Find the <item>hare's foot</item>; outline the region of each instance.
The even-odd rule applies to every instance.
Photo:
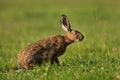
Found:
[[[58,63],[56,64],[60,65],[59,61],[57,57],[51,59],[51,64]]]

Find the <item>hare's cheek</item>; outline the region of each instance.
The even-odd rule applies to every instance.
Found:
[[[80,38],[77,37],[75,40],[76,42],[80,42],[81,41]]]

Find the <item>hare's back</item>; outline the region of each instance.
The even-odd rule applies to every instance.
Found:
[[[25,56],[24,57],[26,56],[28,58],[29,57],[30,58],[34,58],[35,57],[36,59],[36,56],[39,56],[40,59],[40,57],[43,58],[49,58],[53,56],[54,55],[59,52],[60,54],[60,52],[64,52],[64,51],[66,48],[65,44],[65,40],[64,40],[63,36],[59,35],[56,35],[48,38],[46,38],[42,40],[40,40],[28,46],[22,51],[19,53]]]

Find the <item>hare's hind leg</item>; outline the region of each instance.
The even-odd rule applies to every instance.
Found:
[[[24,68],[20,62],[18,64],[18,69],[23,69]]]

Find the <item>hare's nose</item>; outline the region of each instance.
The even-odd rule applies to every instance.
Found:
[[[84,39],[84,36],[82,36],[82,39]]]

